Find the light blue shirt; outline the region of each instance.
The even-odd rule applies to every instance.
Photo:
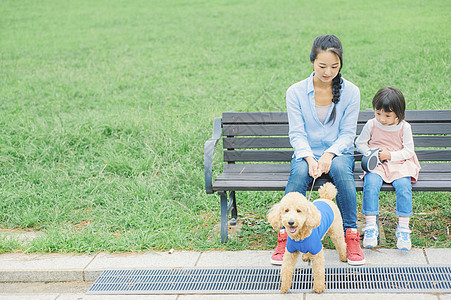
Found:
[[[315,108],[313,78],[314,73],[312,73],[309,78],[294,84],[287,90],[286,99],[289,127],[289,134],[290,142],[294,150],[294,155],[298,160],[309,156],[313,156],[317,159],[325,152],[329,152],[338,156],[344,154],[354,154],[354,141],[356,134],[357,121],[360,107],[360,92],[357,86],[343,78],[340,100],[337,104],[332,103],[326,118],[325,124],[322,124],[318,118]],[[335,123],[328,122],[334,105],[336,109]]]

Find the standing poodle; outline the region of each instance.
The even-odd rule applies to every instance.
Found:
[[[346,247],[344,238],[342,217],[336,204],[332,200],[338,192],[332,183],[325,183],[318,191],[321,198],[313,202],[308,201],[303,195],[297,192],[292,192],[285,195],[280,202],[274,205],[268,213],[268,218],[269,222],[274,229],[278,231],[284,226],[287,230],[288,236],[287,243],[282,265],[281,277],[282,281],[281,288],[281,293],[286,293],[291,287],[293,274],[296,262],[300,252],[304,253],[302,257],[304,261],[312,260],[313,276],[313,290],[318,293],[322,292],[326,289],[325,280],[324,253],[322,247],[322,239],[326,234],[330,237],[338,252],[341,261],[347,262]]]

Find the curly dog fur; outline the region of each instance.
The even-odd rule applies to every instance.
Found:
[[[288,237],[296,241],[303,240],[310,236],[313,229],[320,226],[321,218],[321,214],[317,207],[311,202],[306,199],[301,193],[293,192],[285,195],[280,202],[274,205],[269,212],[267,217],[269,222],[274,229],[278,231],[283,227],[287,228]],[[331,239],[337,249],[341,261],[347,262],[346,247],[343,231],[343,223],[341,215],[337,206],[332,200],[338,192],[332,183],[325,183],[318,191],[321,199],[315,201],[321,201],[329,205],[333,212],[333,221],[326,233]],[[321,251],[315,255],[308,253],[304,253],[302,257],[304,261],[312,260],[313,276],[314,280],[313,285],[313,290],[318,293],[322,292],[326,289],[325,279],[324,252],[321,245]],[[292,278],[296,262],[300,252],[296,250],[293,254],[286,250],[283,259],[281,275],[282,282],[281,287],[281,292],[285,293],[290,289],[292,282]]]

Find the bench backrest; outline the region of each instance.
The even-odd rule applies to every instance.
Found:
[[[225,112],[222,117],[223,135],[224,161],[229,163],[242,162],[290,162],[293,152],[288,136],[288,121],[286,112]],[[406,120],[411,124],[414,137],[414,142],[417,155],[420,161],[451,161],[451,110],[435,110],[431,111],[406,111]],[[375,116],[372,110],[366,111],[360,111],[357,128],[357,134],[359,134],[367,120]],[[360,160],[362,156],[357,156],[355,160]]]

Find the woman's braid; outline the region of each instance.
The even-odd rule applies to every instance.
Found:
[[[332,101],[335,105],[336,104],[339,102],[340,98],[342,84],[341,73],[339,72],[336,77],[332,80],[332,94],[333,96]],[[332,125],[334,123],[336,114],[336,109],[334,104],[334,106],[331,115],[328,121],[328,122],[332,121]]]
[[[333,96],[332,101],[335,105],[336,104],[339,102],[341,90],[342,84],[341,73],[339,72],[332,82],[332,92]]]

